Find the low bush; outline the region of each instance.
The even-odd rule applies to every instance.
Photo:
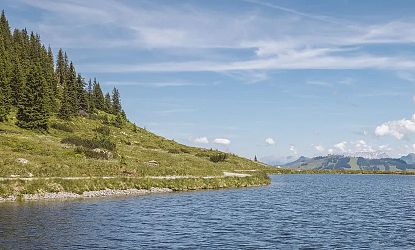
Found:
[[[79,154],[83,154],[87,157],[90,158],[99,159],[103,159],[108,160],[113,157],[112,156],[108,151],[106,152],[102,150],[95,150],[87,148],[80,147],[76,147],[78,148],[75,148],[75,152]]]
[[[107,126],[103,126],[99,127],[93,130],[96,132],[102,135],[107,137],[110,136],[110,128]]]
[[[169,151],[167,152],[174,154],[178,154],[182,152],[178,149],[176,148],[171,148],[167,150]]]
[[[183,153],[189,154],[190,152],[191,151],[185,148],[180,148],[180,151]]]
[[[69,125],[63,123],[59,123],[53,122],[55,123],[51,123],[50,127],[54,129],[55,129],[67,132],[74,132],[74,129]]]
[[[196,153],[195,156],[197,157],[201,157],[201,158],[205,157],[209,157],[212,155],[210,153],[206,152],[198,152],[200,153]]]
[[[116,144],[108,139],[91,139],[83,138],[76,136],[72,136],[70,137],[65,138],[60,142],[67,144],[71,144],[79,147],[80,146],[88,149],[92,149],[99,148],[106,149],[111,151],[115,151],[116,147]]]
[[[210,161],[217,163],[217,162],[221,162],[225,161],[228,157],[229,156],[225,153],[218,153],[210,156]]]

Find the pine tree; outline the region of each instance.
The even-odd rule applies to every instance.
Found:
[[[257,160],[258,162],[257,157],[255,154],[254,161],[257,162]]]
[[[19,100],[17,116],[17,126],[27,129],[33,129],[48,130],[48,121],[49,115],[46,102],[47,94],[45,93],[45,89],[47,84],[42,72],[40,64],[36,64],[32,66],[32,67],[27,78],[26,84],[24,85],[21,97]]]
[[[19,98],[21,94],[23,86],[25,82],[25,79],[22,67],[18,57],[16,57],[14,62],[13,64],[13,68],[12,77],[10,82],[11,90],[11,102],[14,106],[18,106]]]
[[[0,95],[0,122],[7,120],[7,116],[10,112],[11,106],[11,93],[10,80],[12,71],[11,58],[11,51],[12,53],[11,42],[12,42],[9,24],[5,16],[4,10],[3,9],[0,19],[0,90],[1,94]]]
[[[77,88],[77,78],[76,74],[75,69],[72,62],[71,61],[69,68],[69,72],[67,75],[68,78],[65,84],[63,91],[63,95],[61,107],[59,111],[59,116],[64,119],[68,119],[73,116],[77,114],[79,110],[79,106]]]
[[[9,86],[5,77],[4,74],[1,74],[0,77],[0,122],[3,122],[7,120],[7,117],[10,112],[10,105],[8,91],[9,93]]]
[[[116,115],[120,113],[122,109],[121,104],[120,97],[118,89],[117,90],[114,86],[112,93],[112,113]]]
[[[103,98],[105,99],[104,102],[104,109],[105,109],[104,111],[108,113],[111,113],[112,111],[113,106],[112,105],[111,97],[109,93],[106,93],[105,97]]]
[[[57,112],[58,110],[58,99],[60,96],[60,92],[58,89],[58,82],[54,69],[54,59],[52,50],[49,45],[46,54],[45,52],[43,61],[44,67],[44,69],[46,80],[48,84],[49,94],[49,102],[50,108],[49,106],[50,111]]]
[[[85,90],[85,84],[84,80],[80,74],[78,74],[76,87],[77,89],[78,108],[79,110],[88,111],[89,109],[88,99],[88,95],[86,91]]]
[[[93,112],[94,108],[95,108],[93,96],[93,88],[92,81],[93,80],[89,79],[88,84],[87,95],[88,93],[88,98],[89,112]]]
[[[58,82],[57,84],[57,88],[63,90],[64,86],[66,85],[67,77],[67,71],[68,65],[67,67],[67,62],[65,59],[64,53],[62,49],[59,49],[57,58],[56,67],[56,74]]]
[[[105,103],[104,96],[99,83],[94,78],[93,93],[93,99],[94,107],[100,110],[104,110],[105,106]]]

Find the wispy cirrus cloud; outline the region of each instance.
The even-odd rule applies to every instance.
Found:
[[[252,82],[263,81],[266,77],[265,71],[272,70],[312,69],[378,69],[411,70],[415,69],[415,59],[409,55],[405,56],[398,56],[388,53],[378,54],[366,52],[362,47],[372,44],[415,43],[415,33],[412,28],[415,24],[413,20],[395,20],[376,24],[358,23],[304,12],[265,1],[252,0],[240,1],[248,7],[258,7],[253,11],[220,12],[185,4],[161,5],[147,1],[130,3],[121,1],[86,1],[74,0],[67,2],[47,0],[41,1],[17,0],[18,3],[47,11],[48,15],[43,15],[38,25],[47,36],[48,42],[65,47],[89,47],[117,48],[164,49],[160,53],[164,55],[179,48],[186,49],[187,53],[180,61],[161,56],[157,63],[133,63],[126,65],[120,62],[114,63],[91,63],[82,65],[82,69],[95,72],[194,72],[202,71],[217,72],[237,72],[264,71],[259,75],[251,72]],[[229,51],[244,50],[251,53],[243,58],[232,53],[224,57],[222,52],[223,48]],[[265,9],[271,9],[282,12],[283,15],[265,15],[261,12]],[[281,28],[275,30],[275,23]],[[80,38],[76,34],[86,34]],[[222,55],[215,58],[213,54]]]

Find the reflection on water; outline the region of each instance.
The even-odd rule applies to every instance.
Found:
[[[263,248],[329,248],[379,248],[411,249],[415,248],[415,176],[369,175],[274,175],[272,185],[264,187],[226,190],[181,193],[124,198],[69,201],[61,202],[36,202],[0,204],[0,247],[11,248],[43,249],[48,248],[60,249],[66,247],[71,249],[82,248],[147,248],[210,248],[256,249]]]

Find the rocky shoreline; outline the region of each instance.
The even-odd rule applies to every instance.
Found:
[[[97,198],[101,197],[120,196],[135,196],[151,194],[160,193],[166,193],[173,192],[173,190],[168,188],[151,188],[150,190],[142,189],[134,189],[116,190],[108,189],[96,191],[87,191],[81,194],[74,193],[68,192],[46,193],[32,194],[25,194],[21,196],[16,196],[0,197],[0,202],[26,201],[54,200],[77,199]]]

